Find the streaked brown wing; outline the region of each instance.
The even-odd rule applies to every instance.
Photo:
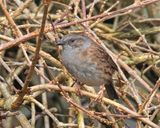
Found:
[[[117,66],[116,65],[112,59],[107,53],[104,49],[103,47],[98,44],[94,43],[92,43],[92,49],[90,46],[90,53],[93,53],[94,54],[93,58],[94,62],[95,60],[100,62],[97,63],[103,63],[105,68],[111,68],[113,70],[117,70]],[[98,58],[100,59],[95,59]]]

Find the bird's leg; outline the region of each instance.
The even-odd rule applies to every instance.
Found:
[[[76,93],[77,95],[81,96],[81,90],[80,92],[82,84],[82,83],[76,81],[74,84]]]
[[[100,91],[98,93],[98,97],[96,99],[92,100],[88,106],[89,107],[90,105],[91,107],[94,102],[101,102],[105,91],[105,89],[104,85],[101,85],[100,87]]]
[[[101,102],[104,95],[105,90],[105,86],[103,85],[100,86],[100,91],[98,92],[98,96],[95,100],[95,101],[100,102]]]

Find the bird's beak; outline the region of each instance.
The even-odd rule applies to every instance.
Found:
[[[64,42],[60,40],[58,40],[57,43],[58,49],[58,51],[60,54],[63,49]]]

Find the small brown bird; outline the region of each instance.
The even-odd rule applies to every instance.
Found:
[[[70,34],[65,36],[60,40],[59,39],[58,45],[62,45],[62,49],[60,52],[60,57],[62,62],[71,75],[73,75],[78,81],[88,85],[91,86],[96,86],[105,85],[106,90],[108,95],[110,99],[118,99],[118,96],[112,84],[112,75],[117,69],[117,67],[110,56],[105,51],[102,46],[94,42],[92,39],[85,35],[74,34]]]
[[[117,69],[117,67],[110,56],[108,55],[102,46],[94,42],[92,39],[85,35],[74,34],[70,34],[65,36],[60,40],[59,39],[58,45],[62,45],[62,49],[60,53],[60,57],[62,62],[71,75],[73,75],[78,81],[88,85],[91,86],[96,86],[105,85],[106,90],[108,95],[110,99],[118,99],[116,101],[126,105],[121,99],[119,99],[117,94],[112,84],[112,76]],[[128,128],[136,128],[136,122],[137,121],[132,118],[130,119],[125,119],[125,127]]]

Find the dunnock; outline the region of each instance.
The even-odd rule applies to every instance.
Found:
[[[85,35],[74,34],[70,34],[65,36],[60,40],[59,39],[58,45],[62,45],[62,49],[60,52],[60,57],[62,62],[71,75],[73,75],[78,81],[88,85],[91,86],[96,86],[105,85],[106,90],[108,95],[110,99],[118,99],[118,100],[117,101],[125,105],[125,104],[120,98],[119,100],[117,94],[112,84],[112,76],[117,69],[117,67],[110,56],[108,55],[102,46],[97,43],[95,43],[92,39]],[[125,119],[125,125],[129,128],[136,128],[136,122],[135,120],[131,118],[132,119]]]
[[[81,82],[90,86],[96,86],[105,85],[106,90],[108,95],[110,99],[118,99],[118,96],[112,84],[112,75],[117,69],[117,67],[110,56],[105,51],[102,46],[94,42],[92,39],[85,35],[75,34],[71,34],[64,36],[60,41],[59,39],[58,45],[62,45],[62,49],[60,52],[60,57],[62,62],[71,75],[73,75],[77,80],[77,81]]]

